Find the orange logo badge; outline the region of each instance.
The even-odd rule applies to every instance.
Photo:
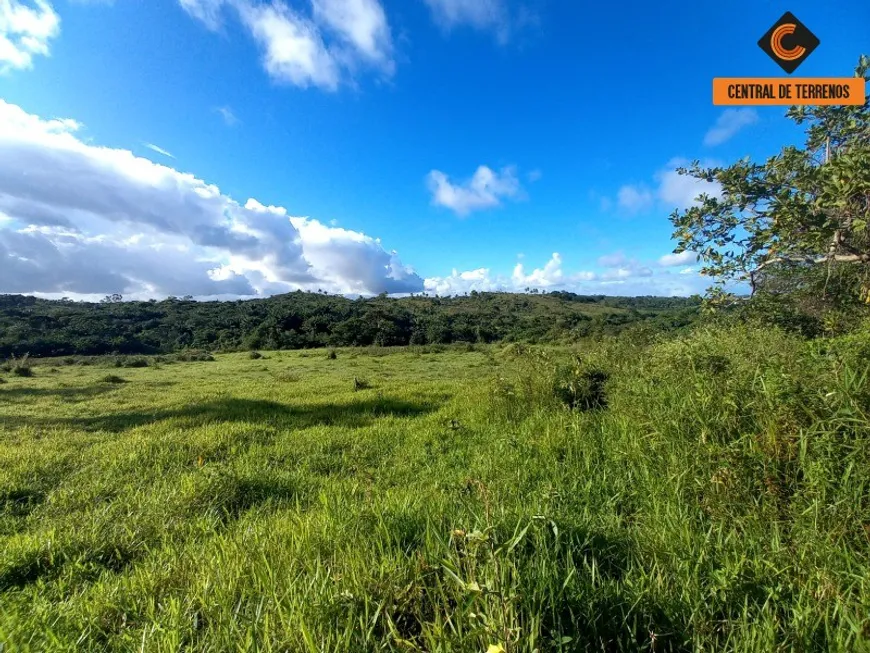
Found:
[[[801,65],[820,44],[820,40],[802,23],[790,12],[786,12],[768,31],[757,43],[786,73],[791,74]]]

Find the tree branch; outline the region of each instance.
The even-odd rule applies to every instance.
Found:
[[[786,256],[776,257],[763,262],[753,270],[749,271],[750,283],[753,296],[757,288],[756,276],[765,268],[776,263],[806,263],[815,265],[817,264],[837,262],[842,263],[866,263],[870,262],[870,254],[831,254],[821,257],[816,257],[808,255],[804,256]]]

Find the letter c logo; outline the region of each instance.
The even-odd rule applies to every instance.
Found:
[[[778,58],[784,61],[793,61],[802,57],[807,49],[799,45],[789,49],[785,48],[782,43],[782,39],[786,36],[794,33],[796,29],[796,25],[792,23],[785,23],[777,28],[773,33],[770,40],[771,49]]]

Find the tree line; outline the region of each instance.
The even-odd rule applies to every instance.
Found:
[[[567,292],[524,294],[475,292],[459,297],[349,298],[299,291],[263,299],[206,302],[173,297],[160,301],[124,301],[117,295],[98,303],[51,300],[19,295],[0,295],[0,357],[124,354],[159,354],[191,349],[218,351],[360,346],[396,346],[432,344],[510,342],[560,342],[617,333],[629,325],[642,322],[664,329],[678,329],[693,323],[698,313],[701,297],[681,298],[585,296]]]

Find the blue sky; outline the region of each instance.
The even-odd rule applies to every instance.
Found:
[[[3,101],[0,151],[0,291],[90,297],[117,291],[132,297],[168,295],[247,296],[307,288],[356,293],[542,288],[613,294],[687,294],[707,287],[687,259],[662,258],[673,250],[668,213],[689,203],[699,190],[671,172],[682,159],[728,162],[743,156],[766,157],[800,135],[777,108],[725,110],[710,103],[714,76],[782,76],[755,42],[785,10],[793,11],[822,41],[797,74],[801,76],[849,75],[861,53],[870,53],[870,4],[863,2],[634,2],[588,3],[536,0],[0,0],[0,97]]]

